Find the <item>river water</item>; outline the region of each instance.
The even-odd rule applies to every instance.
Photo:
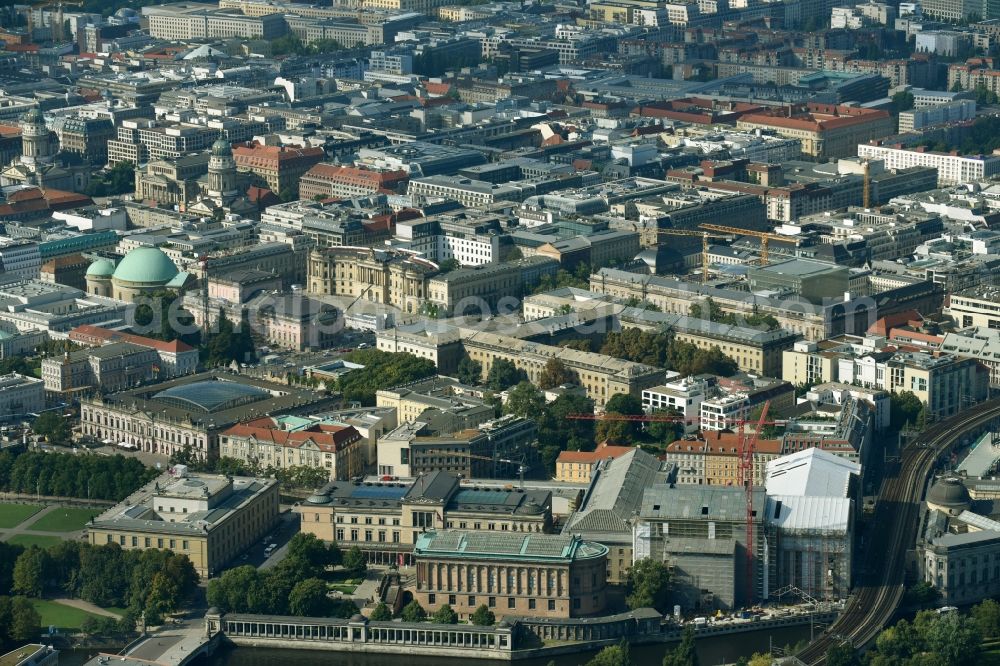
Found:
[[[403,659],[406,666],[509,666],[512,662],[455,659],[409,655],[402,657],[391,655],[345,653],[303,650],[245,648],[222,649],[212,657],[196,662],[197,666],[312,666],[316,664],[327,666],[383,666],[388,663]],[[809,625],[799,627],[789,627],[706,638],[697,642],[700,663],[704,666],[734,663],[740,656],[750,656],[755,652],[766,652],[772,643],[776,648],[809,639]],[[631,651],[633,663],[639,666],[658,666],[666,652],[673,647],[670,643],[644,646],[634,646]],[[558,666],[580,666],[588,661],[593,654],[580,653],[565,656],[513,662],[520,666],[546,666],[551,659]],[[79,651],[69,651],[60,654],[60,666],[80,666],[92,655]]]

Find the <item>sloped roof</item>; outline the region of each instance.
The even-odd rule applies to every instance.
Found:
[[[850,525],[852,500],[844,497],[824,496],[797,496],[780,494],[767,497],[765,513],[768,522],[784,530],[816,530],[846,532]]]
[[[819,497],[848,497],[851,475],[860,476],[861,466],[820,448],[810,448],[770,461],[767,465],[765,485],[768,495],[810,496]]]
[[[638,513],[645,489],[665,481],[667,475],[658,459],[638,448],[632,448],[622,456],[601,462],[599,467],[593,472],[590,485],[578,509],[567,522],[564,532],[575,534],[631,534],[631,518]]]

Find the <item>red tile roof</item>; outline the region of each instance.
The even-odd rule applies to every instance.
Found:
[[[352,426],[339,426],[328,424],[321,424],[305,429],[290,432],[277,428],[271,418],[266,417],[233,426],[222,433],[223,436],[242,438],[254,438],[261,441],[266,441],[283,447],[298,448],[311,441],[323,452],[337,452],[362,439],[360,433]]]
[[[128,342],[142,346],[153,348],[164,352],[175,353],[191,351],[195,348],[179,340],[175,340],[167,342],[130,333],[112,330],[92,325],[81,325],[71,330],[68,337],[71,341],[87,343],[98,342]]]
[[[557,458],[557,463],[595,463],[600,460],[619,457],[633,450],[633,447],[611,445],[604,443],[597,447],[594,451],[562,451]]]

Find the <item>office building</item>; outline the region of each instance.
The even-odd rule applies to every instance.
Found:
[[[386,192],[394,192],[405,185],[409,177],[405,170],[379,170],[319,163],[312,166],[301,178],[299,184],[299,196],[304,199],[335,197],[346,198],[371,195]]]
[[[255,145],[233,147],[233,157],[237,170],[250,173],[257,179],[262,181],[276,194],[291,192],[300,195],[299,184],[301,177],[325,157],[324,149],[318,147],[263,146]]]
[[[857,146],[857,155],[862,158],[883,160],[887,169],[903,169],[919,166],[929,167],[937,169],[939,187],[943,186],[984,181],[1000,173],[1000,156],[990,155],[971,155],[967,156],[930,151],[923,147],[909,149],[899,145],[874,145],[860,142]]]

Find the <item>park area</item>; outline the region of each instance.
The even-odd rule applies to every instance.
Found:
[[[88,618],[101,616],[94,613],[55,601],[39,599],[33,599],[32,604],[38,612],[41,618],[41,625],[46,632],[49,627],[56,627],[60,633],[78,633],[83,625],[84,621]],[[118,609],[106,609],[106,611],[120,616],[124,612],[114,612]]]
[[[57,507],[24,528],[28,530],[42,532],[58,532],[63,533],[81,530],[92,517],[100,514],[100,510],[89,508],[85,509],[77,508]]]
[[[7,529],[15,527],[19,525],[42,509],[42,506],[34,504],[0,504],[0,529]]]

